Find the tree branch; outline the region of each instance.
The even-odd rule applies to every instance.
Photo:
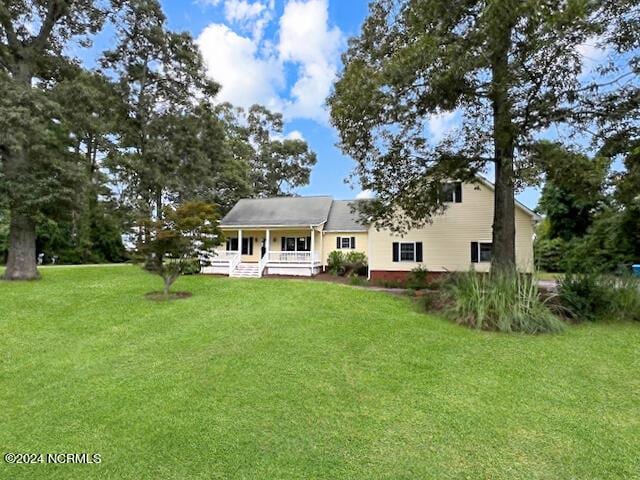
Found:
[[[33,42],[33,46],[40,51],[44,50],[47,40],[55,25],[64,15],[69,6],[69,0],[49,0],[47,12],[40,31]]]
[[[19,49],[20,43],[13,27],[9,13],[3,1],[0,5],[0,24],[4,30],[8,40],[9,47],[14,50]]]

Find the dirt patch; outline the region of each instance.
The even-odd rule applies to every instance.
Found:
[[[191,292],[180,291],[176,292],[170,292],[168,296],[164,296],[163,292],[154,292],[150,292],[144,295],[148,300],[157,301],[162,301],[177,300],[189,298],[193,295]]]

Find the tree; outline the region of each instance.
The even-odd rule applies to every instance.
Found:
[[[52,98],[59,105],[61,120],[69,131],[71,147],[78,163],[79,175],[73,194],[73,200],[68,211],[56,212],[46,212],[47,222],[37,230],[45,235],[59,230],[61,243],[52,242],[38,234],[37,244],[46,256],[56,255],[66,262],[79,263],[113,261],[121,261],[125,256],[124,247],[120,238],[123,229],[121,215],[117,209],[117,202],[108,183],[113,179],[111,173],[106,167],[105,160],[116,147],[118,115],[123,106],[112,82],[99,72],[87,71],[75,65],[70,65],[60,81],[51,89]]]
[[[601,156],[591,157],[570,151],[558,143],[543,141],[533,146],[532,159],[544,172],[545,182],[539,204],[539,211],[545,215],[548,225],[548,239],[560,238],[566,241],[585,235],[598,212],[602,211],[606,205],[607,178],[611,162],[609,158]]]
[[[217,227],[219,218],[215,206],[201,202],[188,202],[176,207],[166,206],[160,219],[148,221],[149,238],[145,242],[138,245],[139,258],[144,259],[146,269],[161,276],[164,284],[163,291],[163,296],[168,299],[171,286],[188,267],[204,253],[220,243],[220,234]]]
[[[438,194],[442,182],[448,179],[473,180],[475,173],[493,167],[495,174],[492,269],[515,269],[515,189],[525,183],[531,145],[537,134],[553,124],[571,120],[572,108],[584,94],[580,79],[582,61],[577,47],[606,30],[603,12],[612,7],[610,2],[513,0],[476,0],[461,2],[442,0],[374,0],[359,36],[351,40],[343,59],[345,67],[329,100],[332,121],[339,131],[341,148],[358,162],[355,172],[363,188],[377,192],[378,199],[365,205],[378,226],[386,226],[398,230],[427,221],[442,210]],[[428,120],[447,111],[460,114],[461,127],[439,142],[430,142],[426,135]],[[394,220],[399,208],[407,214],[401,223]],[[592,84],[590,94],[598,87]]]
[[[160,4],[155,0],[134,0],[123,9],[117,21],[119,42],[115,48],[105,53],[101,64],[118,78],[118,87],[126,108],[121,114],[118,153],[112,156],[110,163],[125,186],[125,199],[139,218],[161,218],[164,206],[172,197],[185,196],[185,191],[195,186],[186,184],[181,180],[205,182],[209,177],[208,166],[210,162],[197,147],[205,140],[193,142],[199,133],[192,128],[196,123],[191,115],[198,115],[198,103],[204,108],[220,88],[215,82],[208,80],[199,50],[189,34],[169,31]]]
[[[269,111],[265,106],[254,105],[246,112],[241,108],[235,108],[227,103],[218,108],[221,118],[225,123],[229,140],[229,144],[233,157],[238,161],[245,164],[249,173],[250,195],[261,197],[291,195],[295,188],[308,184],[312,167],[317,163],[316,154],[310,150],[308,144],[302,139],[283,137],[283,121],[282,114]]]
[[[59,189],[57,173],[64,172],[57,156],[65,157],[59,127],[55,121],[55,105],[49,102],[46,94],[47,84],[64,61],[65,49],[72,39],[79,38],[81,44],[86,44],[88,36],[100,30],[107,15],[109,6],[101,2],[89,0],[10,0],[0,3],[0,73],[3,95],[1,110],[3,136],[0,140],[0,150],[4,192],[8,199],[10,215],[9,252],[4,279],[15,280],[37,278],[35,246],[37,215],[43,200],[42,192],[55,193]]]

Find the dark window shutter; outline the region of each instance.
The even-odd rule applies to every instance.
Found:
[[[355,237],[351,237],[350,243],[351,245],[351,249],[355,249],[356,247],[356,239]]]
[[[418,262],[422,262],[423,260],[423,246],[422,242],[416,242],[415,249],[415,261]]]
[[[393,244],[392,248],[393,248],[392,252],[393,258],[392,256],[393,262],[399,262],[399,243],[397,242],[393,242]]]
[[[248,237],[249,255],[253,255],[253,237]]]
[[[307,251],[311,251],[311,237],[309,236],[307,237],[306,238],[306,243]]]
[[[230,242],[228,239],[226,242],[226,251],[229,251],[230,249]]]
[[[336,240],[336,247],[337,249],[341,249],[341,237],[337,237]]]
[[[286,245],[286,239],[287,238],[283,237],[281,239],[281,251],[285,251]]]
[[[474,263],[478,263],[478,252],[479,248],[478,242],[471,242],[471,262]]]
[[[462,203],[462,183],[460,182],[456,182],[455,187],[455,203]]]

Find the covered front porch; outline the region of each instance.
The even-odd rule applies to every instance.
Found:
[[[281,228],[273,227],[255,228],[227,228],[222,230],[225,237],[223,244],[215,250],[215,254],[210,260],[210,265],[203,269],[203,273],[221,274],[238,277],[260,277],[264,275],[282,275],[311,276],[319,272],[322,266],[322,235],[317,227],[310,226],[299,228]]]

